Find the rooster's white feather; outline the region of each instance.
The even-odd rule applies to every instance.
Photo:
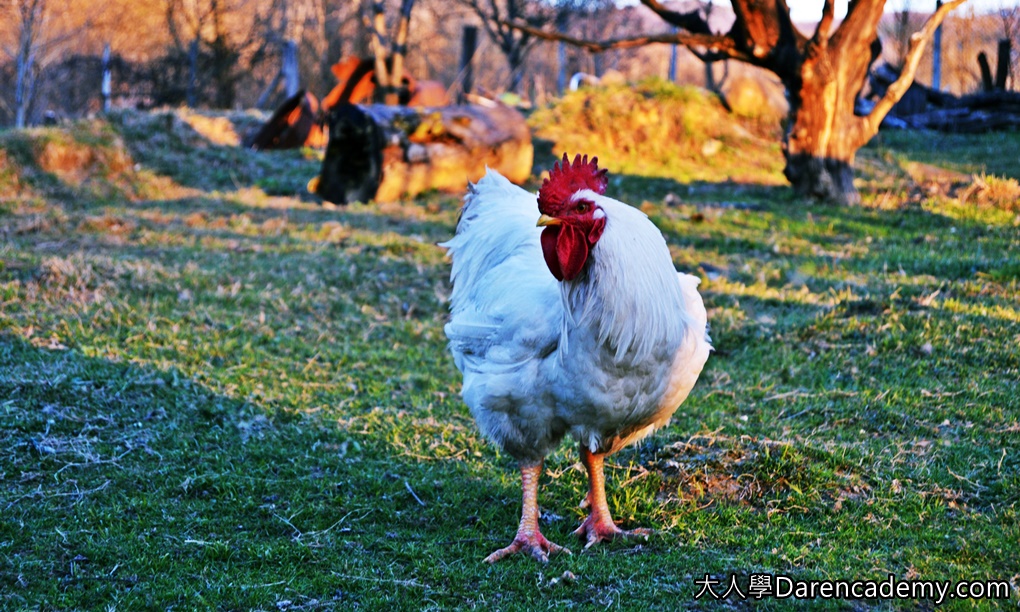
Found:
[[[609,453],[665,424],[692,388],[710,352],[704,305],[696,289],[699,279],[675,272],[667,245],[658,229],[639,210],[586,189],[572,196],[593,202],[606,219],[605,228],[582,272],[573,280],[558,282],[543,260],[535,195],[515,186],[492,170],[468,192],[455,237],[445,244],[453,260],[451,320],[445,328],[456,365],[464,375],[463,396],[482,432],[523,463],[539,463],[568,432],[593,452]]]

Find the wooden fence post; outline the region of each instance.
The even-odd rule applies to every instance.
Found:
[[[197,38],[191,42],[189,49],[189,73],[186,94],[186,102],[188,107],[195,107],[197,100],[197,76],[198,50],[199,42]]]
[[[112,89],[111,84],[111,77],[110,60],[111,48],[108,42],[104,47],[102,58],[102,74],[101,85],[102,107],[103,112],[107,114],[110,110]]]
[[[296,42],[292,40],[286,40],[283,47],[281,72],[284,80],[286,98],[290,98],[297,94],[300,88],[300,81],[298,57],[297,46]]]
[[[678,51],[677,44],[671,44],[668,72],[668,79],[670,83],[676,83],[676,76],[678,56]],[[675,35],[678,31],[678,28],[674,25],[671,32]]]
[[[460,102],[463,103],[466,95],[471,93],[473,86],[473,57],[476,51],[478,27],[473,25],[465,25],[463,29],[462,49],[460,66],[460,70],[462,77],[462,85],[460,98]]]
[[[998,57],[995,84],[996,89],[1002,91],[1006,91],[1007,79],[1009,72],[1009,68],[1011,53],[1011,40],[1007,38],[1005,39],[1000,39],[998,43]]]
[[[983,51],[978,54],[978,61],[981,75],[982,89],[983,91],[988,92],[993,91],[994,87],[990,65],[986,54]]]
[[[562,41],[558,43],[558,63],[557,86],[557,94],[561,96],[565,93],[567,82],[566,74],[567,72],[566,44]],[[557,15],[556,20],[557,33],[567,34],[568,20],[568,16],[566,10],[560,10]]]
[[[942,47],[942,24],[940,24],[935,32],[932,44],[933,48],[932,86],[932,89],[937,91],[941,89]],[[942,0],[936,0],[936,12],[942,5]]]

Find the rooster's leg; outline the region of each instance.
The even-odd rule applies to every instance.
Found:
[[[585,549],[600,541],[624,537],[646,537],[651,534],[651,530],[645,529],[637,529],[630,531],[623,530],[616,526],[612,519],[608,506],[605,492],[604,461],[605,455],[592,453],[588,448],[581,445],[581,458],[589,476],[589,491],[582,506],[590,508],[590,514],[574,533],[586,541]]]
[[[509,546],[496,551],[485,558],[486,562],[493,563],[509,555],[520,552],[527,553],[537,560],[544,563],[548,561],[548,555],[563,552],[570,554],[569,550],[547,540],[541,533],[538,525],[539,511],[537,501],[538,480],[542,470],[542,463],[532,466],[521,465],[523,500],[522,515],[517,534],[513,541]]]

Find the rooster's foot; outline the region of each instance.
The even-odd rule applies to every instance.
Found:
[[[547,563],[549,555],[561,553],[572,554],[570,550],[547,540],[540,532],[536,531],[532,533],[518,533],[513,542],[508,546],[498,550],[486,557],[484,561],[491,564],[513,554],[520,553],[526,553],[541,563]]]
[[[593,515],[589,515],[573,533],[585,542],[585,550],[599,542],[617,539],[635,539],[639,538],[646,539],[655,532],[651,529],[639,528],[631,530],[624,530],[619,528],[610,520],[599,520]]]

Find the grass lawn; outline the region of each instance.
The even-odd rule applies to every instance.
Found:
[[[671,426],[611,458],[606,468],[611,509],[624,526],[657,528],[649,542],[610,544],[582,552],[572,537],[587,484],[571,444],[549,458],[540,493],[546,536],[575,550],[543,566],[521,556],[488,567],[480,559],[511,541],[520,514],[519,478],[513,463],[481,438],[458,394],[460,379],[445,348],[449,265],[436,243],[452,234],[460,199],[439,194],[411,202],[324,209],[300,193],[318,166],[312,152],[249,153],[210,143],[177,116],[123,115],[104,123],[0,134],[0,609],[89,609],[674,609],[751,606],[739,599],[694,598],[706,573],[726,584],[735,573],[745,594],[750,573],[784,574],[796,579],[1005,580],[1013,586],[1008,600],[947,600],[945,609],[1017,609],[1020,574],[1020,220],[1015,212],[911,188],[893,162],[909,160],[1016,178],[1018,135],[973,137],[965,148],[927,147],[916,137],[893,134],[861,153],[864,207],[840,208],[798,200],[783,186],[616,175],[607,194],[642,207],[665,233],[678,268],[700,275],[717,351]],[[931,599],[840,601],[763,599],[756,608],[932,609]]]

